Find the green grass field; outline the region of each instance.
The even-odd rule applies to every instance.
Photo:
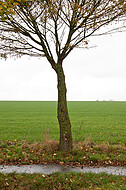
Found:
[[[59,130],[57,118],[57,102],[46,102],[32,101],[34,102],[26,101],[0,101],[0,139],[4,141],[9,140],[26,140],[32,142],[37,141],[37,142],[41,141],[44,135],[44,131],[49,134],[50,138],[55,140],[59,140]],[[96,102],[68,102],[69,113],[70,115],[72,126],[73,139],[77,141],[78,140],[83,140],[89,137],[92,142],[108,142],[111,144],[126,144],[126,102],[102,102],[98,101]]]

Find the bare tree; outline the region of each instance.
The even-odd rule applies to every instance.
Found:
[[[105,26],[114,21],[119,21],[124,22],[126,11],[126,4],[125,0],[0,0],[0,53],[1,57],[7,58],[8,55],[15,56],[19,57],[24,55],[44,57],[45,56],[57,75],[58,87],[58,113],[57,115],[59,123],[60,129],[60,140],[59,149],[63,151],[67,151],[72,149],[72,140],[71,125],[68,113],[67,105],[65,77],[63,69],[63,63],[64,59],[68,56],[73,49],[79,47],[85,47],[87,44],[87,38],[98,33],[97,32],[101,27]],[[113,30],[117,30],[115,23]]]

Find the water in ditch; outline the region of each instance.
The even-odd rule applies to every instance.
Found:
[[[49,174],[56,172],[78,172],[85,173],[89,172],[96,173],[104,172],[108,174],[118,175],[122,175],[126,176],[126,166],[122,167],[115,167],[111,166],[107,167],[82,167],[84,168],[78,167],[67,166],[55,165],[23,165],[19,166],[15,165],[0,165],[0,172],[3,173],[14,173],[12,172],[19,173],[27,173],[32,174],[34,173]]]

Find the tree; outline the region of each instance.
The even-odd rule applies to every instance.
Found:
[[[60,140],[59,149],[62,151],[67,151],[72,149],[72,139],[71,126],[70,119],[68,114],[66,94],[67,91],[65,81],[65,77],[63,69],[63,63],[64,59],[68,56],[73,49],[79,47],[85,47],[87,44],[87,38],[97,33],[101,27],[105,26],[114,21],[125,19],[126,9],[126,4],[125,0],[1,0],[0,3],[0,53],[1,57],[7,58],[9,54],[10,55],[19,57],[25,55],[33,56],[46,57],[46,58],[56,73],[57,74],[58,88],[58,113],[57,115],[60,128]]]

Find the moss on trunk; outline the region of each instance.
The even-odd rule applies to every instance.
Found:
[[[57,115],[60,128],[60,142],[59,149],[62,151],[68,151],[72,149],[72,137],[71,126],[70,119],[68,113],[67,104],[66,95],[67,89],[66,91],[65,77],[63,69],[61,64],[57,64],[57,72],[58,88],[58,115]]]

